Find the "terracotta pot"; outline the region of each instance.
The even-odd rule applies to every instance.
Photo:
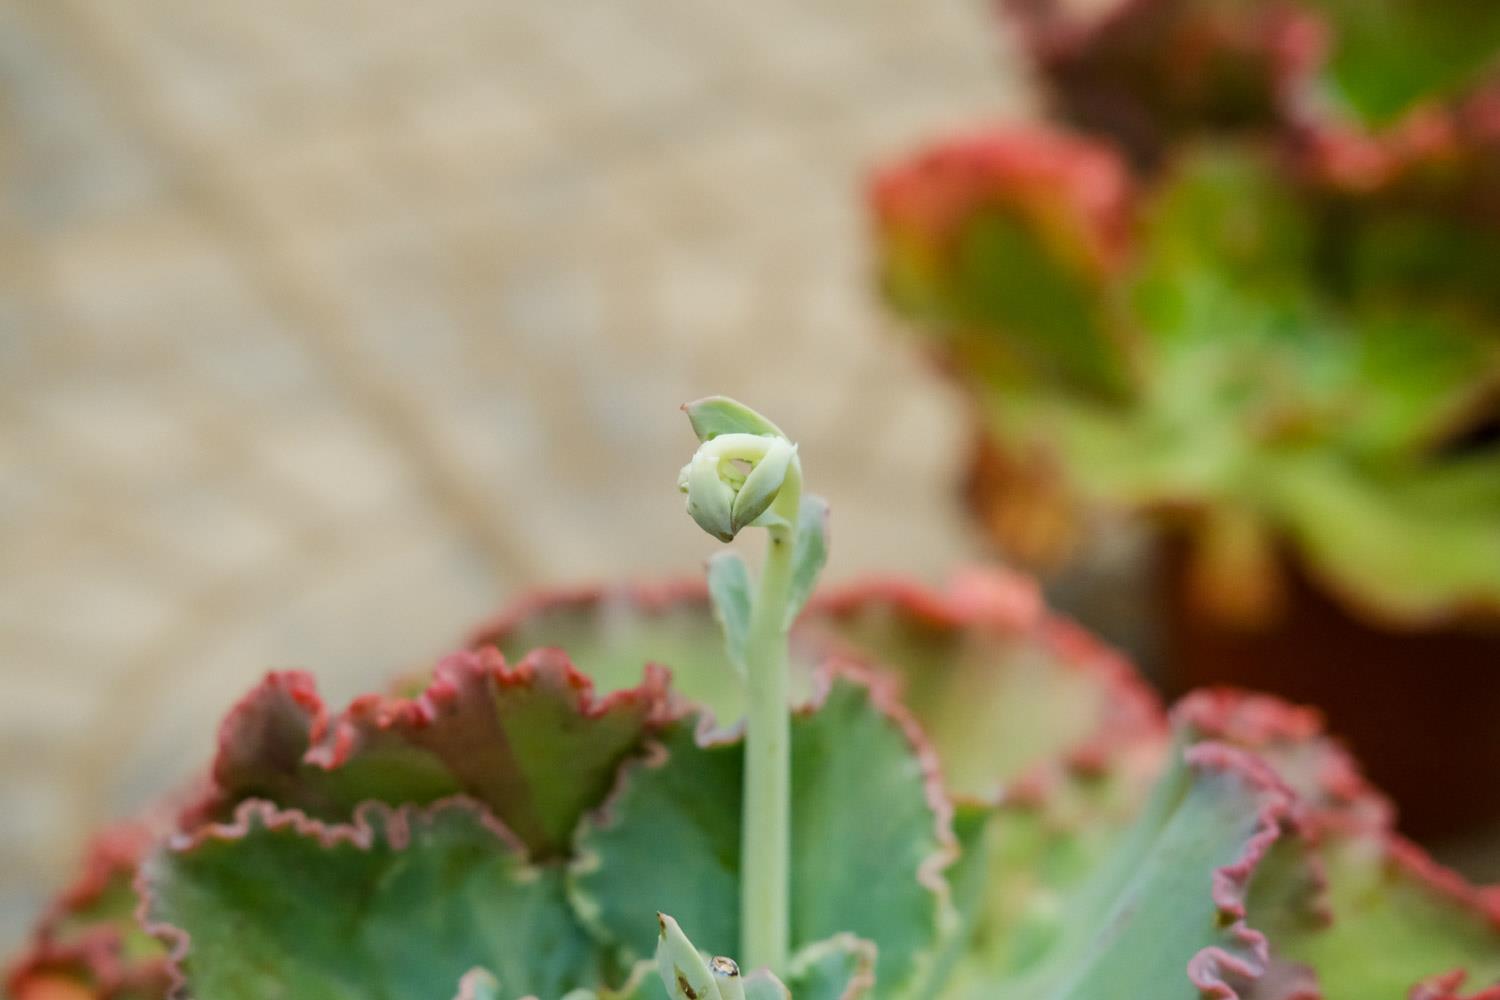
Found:
[[[1261,690],[1323,709],[1333,730],[1350,744],[1372,778],[1397,801],[1404,830],[1426,842],[1477,831],[1500,820],[1500,623],[1419,631],[1401,631],[1358,618],[1306,576],[1291,558],[1282,557],[1286,588],[1279,612],[1259,626],[1237,626],[1196,609],[1190,586],[1185,544],[1165,541],[1159,564],[1163,682],[1172,696],[1200,686],[1225,685]]]

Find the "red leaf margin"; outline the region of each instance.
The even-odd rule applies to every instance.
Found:
[[[210,841],[235,841],[251,833],[253,819],[265,831],[290,830],[299,836],[311,838],[326,846],[347,845],[366,852],[373,846],[378,830],[392,850],[400,851],[409,843],[412,827],[428,821],[443,811],[458,810],[470,812],[481,826],[514,853],[521,865],[529,861],[526,845],[481,803],[466,796],[453,796],[422,806],[408,804],[395,807],[373,800],[360,804],[350,822],[329,822],[313,818],[299,809],[283,809],[265,800],[249,799],[239,803],[230,822],[207,822],[193,830],[174,833],[165,840],[165,850],[182,854]],[[138,899],[136,919],[139,926],[165,944],[168,952],[163,966],[169,985],[168,1000],[191,1000],[181,965],[191,947],[191,935],[180,927],[152,916],[154,896],[149,883],[148,861],[143,861],[135,874],[135,889]]]
[[[1273,754],[1278,748],[1314,749],[1319,759],[1312,792],[1295,795],[1292,814],[1304,839],[1315,847],[1334,838],[1366,838],[1379,846],[1382,863],[1428,892],[1451,903],[1500,936],[1500,887],[1478,887],[1432,858],[1423,848],[1401,835],[1396,828],[1396,811],[1388,799],[1365,778],[1358,764],[1344,745],[1326,733],[1323,713],[1312,707],[1292,705],[1272,696],[1224,687],[1191,693],[1173,708],[1173,718],[1208,739],[1243,748],[1253,754]],[[1414,986],[1409,1000],[1500,1000],[1500,984],[1466,998],[1458,993],[1466,977],[1461,969],[1432,977]],[[1321,1000],[1321,993],[1304,984],[1291,1000]]]

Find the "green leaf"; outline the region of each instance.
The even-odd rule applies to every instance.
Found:
[[[1342,110],[1364,123],[1388,124],[1421,102],[1442,100],[1477,82],[1496,66],[1495,53],[1500,47],[1500,9],[1493,5],[1433,0],[1417,4],[1403,0],[1314,0],[1313,6],[1330,17],[1332,47],[1319,96],[1339,102]]]
[[[1390,804],[1364,781],[1348,752],[1324,732],[1318,712],[1289,706],[1271,697],[1217,691],[1192,694],[1174,712],[1196,737],[1231,742],[1258,754],[1298,794],[1303,823],[1311,832],[1320,876],[1308,892],[1305,860],[1273,857],[1270,869],[1263,866],[1250,890],[1250,917],[1268,934],[1274,955],[1283,962],[1307,965],[1316,971],[1320,996],[1329,1000],[1358,1000],[1382,996],[1404,996],[1418,982],[1455,969],[1466,969],[1477,987],[1500,979],[1500,927],[1495,923],[1495,906],[1395,834]]]
[[[656,956],[657,972],[673,1000],[722,1000],[716,979],[707,960],[692,943],[674,918],[659,912],[657,916],[659,929]]]
[[[1333,920],[1301,935],[1282,935],[1272,940],[1278,954],[1289,960],[1315,968],[1324,1000],[1366,1000],[1373,997],[1405,995],[1406,989],[1425,978],[1456,969],[1465,969],[1476,987],[1500,981],[1500,941],[1492,908],[1450,874],[1439,870],[1414,847],[1394,839],[1387,831],[1356,836],[1336,836],[1321,850],[1327,882],[1327,904]]]
[[[702,443],[724,434],[742,433],[786,439],[786,435],[774,424],[760,414],[741,403],[726,396],[711,396],[683,405],[695,433]]]
[[[454,983],[475,967],[494,971],[505,1000],[536,994],[553,997],[599,982],[597,955],[565,899],[562,869],[529,865],[519,846],[473,805],[454,800],[425,810],[372,804],[359,810],[353,826],[327,826],[259,801],[242,805],[232,826],[205,826],[184,845],[163,848],[146,866],[147,916],[159,934],[176,943],[178,964],[192,995],[213,1000],[260,1000],[294,996],[299,1000],[401,1000],[432,995],[436,984]]]
[[[358,804],[370,798],[393,804],[424,803],[462,792],[486,803],[539,857],[564,853],[579,816],[605,796],[619,763],[638,748],[649,719],[662,708],[666,697],[664,676],[649,673],[643,686],[596,701],[589,683],[558,650],[538,650],[511,669],[493,649],[455,655],[441,662],[427,691],[418,699],[363,698],[329,722],[310,680],[302,675],[272,675],[239,705],[226,722],[215,772],[221,814],[244,798],[261,797],[324,819],[346,820]],[[314,747],[310,742],[315,728],[327,731],[324,740]]]
[[[788,984],[793,1000],[858,1000],[873,995],[876,985],[877,948],[872,943],[850,934],[841,934],[804,948],[792,957],[788,977]]]
[[[1047,615],[1031,582],[997,571],[964,574],[946,593],[903,582],[880,581],[820,597],[801,619],[794,638],[853,654],[898,677],[903,700],[936,747],[948,790],[958,796],[989,798],[1036,766],[1096,748],[1101,741],[1152,732],[1163,724],[1157,700],[1122,659],[1075,628]]]
[[[1204,995],[1230,996],[1229,988],[1242,989],[1264,965],[1259,936],[1244,923],[1244,891],[1262,858],[1281,835],[1291,802],[1264,765],[1245,753],[1217,744],[1174,749],[1168,771],[1158,780],[1147,804],[1128,828],[1100,824],[1101,842],[1086,844],[1053,843],[1045,824],[1034,827],[1030,849],[1002,827],[992,842],[1000,853],[990,863],[992,923],[980,936],[976,950],[960,970],[954,997],[1006,996],[1008,1000],[1093,1000],[1105,996],[1150,997],[1154,1000],[1199,1000]],[[1017,864],[1016,849],[1037,851],[1031,864]],[[1086,822],[1078,832],[1095,833]]]
[[[920,988],[913,990],[914,997],[942,996],[942,987],[949,982],[954,969],[973,945],[984,914],[992,857],[995,852],[992,839],[996,831],[996,810],[990,805],[969,801],[955,804],[953,828],[960,850],[959,857],[946,873],[958,919],[945,927],[940,948],[934,960],[926,969]]]
[[[1483,455],[1426,466],[1419,477],[1379,476],[1340,455],[1288,455],[1276,463],[1265,488],[1283,513],[1288,533],[1299,543],[1310,571],[1327,587],[1354,602],[1412,622],[1438,621],[1457,607],[1500,608],[1500,455]]]
[[[477,644],[496,645],[508,659],[515,659],[538,647],[561,647],[604,693],[628,689],[641,683],[644,668],[651,662],[671,668],[673,692],[712,712],[726,724],[744,715],[744,685],[726,682],[735,669],[726,655],[723,631],[715,621],[700,584],[661,587],[619,587],[545,596],[541,601],[520,605],[478,636]],[[805,698],[808,689],[806,664],[799,664],[793,675],[797,701]]]
[[[746,1000],[795,1000],[787,987],[776,977],[767,970],[760,969],[746,977],[744,985]]]
[[[725,551],[716,554],[708,561],[707,578],[709,591],[715,617],[723,630],[725,649],[731,662],[743,678],[746,670],[745,649],[748,639],[752,608],[751,584],[748,568],[737,552]]]
[[[785,627],[789,629],[811,596],[827,559],[829,510],[827,502],[820,496],[804,495],[800,501],[795,538],[794,562],[788,596]]]
[[[879,981],[898,991],[935,947],[948,896],[937,871],[952,840],[929,798],[930,779],[899,720],[883,712],[864,683],[839,676],[820,707],[794,716],[792,728],[792,850],[791,929],[794,949],[848,931],[879,947]],[[714,953],[733,954],[738,945],[742,742],[700,747],[686,721],[663,734],[664,753],[629,773],[606,815],[584,821],[577,840],[580,856],[572,871],[571,893],[586,921],[628,961],[651,952],[654,911],[670,911],[691,928],[698,944]]]
[[[1117,260],[1119,227],[1129,203],[1126,167],[1112,149],[1090,141],[1034,130],[1029,132],[999,131],[943,144],[882,177],[876,187],[876,210],[881,222],[882,284],[897,310],[951,338],[955,350],[985,384],[1008,388],[1035,378],[1057,381],[1082,394],[1114,399],[1128,393],[1133,382],[1127,337],[1103,291]]]

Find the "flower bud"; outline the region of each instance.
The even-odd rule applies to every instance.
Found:
[[[755,465],[735,495],[731,510],[731,533],[736,533],[759,518],[772,504],[785,482],[789,467],[796,454],[796,446],[781,438],[770,439],[766,453]]]
[[[679,477],[679,487],[687,496],[686,511],[702,529],[725,543],[731,541],[737,532],[732,519],[732,507],[736,497],[735,491],[721,476],[719,471],[720,459],[700,449],[683,469]]]

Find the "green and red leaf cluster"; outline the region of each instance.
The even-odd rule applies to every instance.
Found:
[[[1500,908],[1394,835],[1389,808],[1307,711],[1222,691],[1192,697],[1167,716],[1123,660],[1043,609],[1033,588],[1016,578],[976,572],[940,592],[882,581],[816,597],[794,631],[792,963],[745,978],[747,997],[884,998],[1363,1000],[1382,996],[1453,1000],[1500,979]],[[102,838],[78,883],[44,919],[6,987],[12,1000],[456,998],[666,1000],[652,963],[660,910],[674,915],[700,947],[732,954],[737,942],[742,737],[727,699],[712,713],[688,692],[733,686],[703,588],[673,587],[554,594],[526,602],[477,633],[470,648],[439,663],[419,691],[366,696],[330,714],[304,674],[272,674],[228,715],[209,777],[175,813]]]
[[[1010,0],[1047,88],[1070,130],[1041,126],[987,130],[939,143],[876,177],[872,194],[884,288],[893,307],[922,327],[971,395],[1007,478],[990,522],[1015,553],[1047,557],[1067,548],[1066,513],[1104,506],[1149,512],[1189,536],[1206,604],[1246,618],[1274,607],[1287,551],[1328,589],[1368,616],[1409,626],[1500,613],[1500,87],[1500,7],[1445,0],[1120,0],[1087,17],[1054,0]]]

